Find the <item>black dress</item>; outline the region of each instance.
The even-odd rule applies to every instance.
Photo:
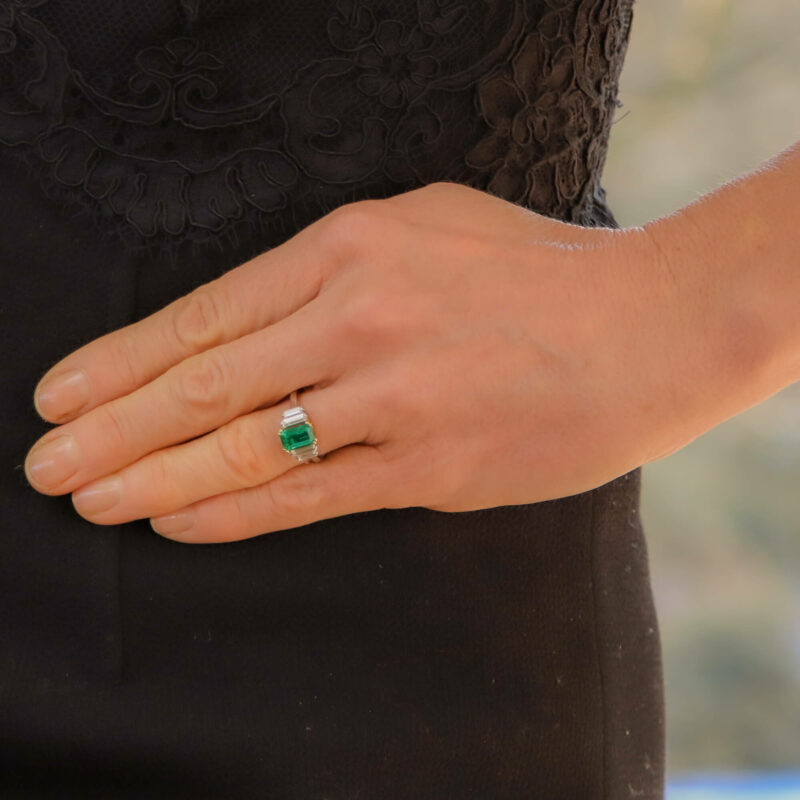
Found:
[[[587,493],[545,502],[450,514],[416,507],[350,515],[232,543],[187,546],[156,535],[145,519],[117,526],[96,526],[76,515],[68,495],[48,497],[31,489],[21,468],[28,448],[51,427],[35,414],[32,389],[46,369],[78,346],[141,317],[288,238],[335,207],[360,198],[389,196],[438,180],[461,182],[549,215],[584,225],[615,225],[599,183],[631,18],[631,0],[245,0],[0,0],[0,318],[3,362],[0,401],[0,797],[268,798],[272,800],[660,799],[664,779],[663,692],[660,643],[639,509],[640,469]]]

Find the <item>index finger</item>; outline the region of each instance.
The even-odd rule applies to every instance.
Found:
[[[327,222],[328,218],[338,219],[344,216],[334,211],[303,229],[282,244],[263,253],[179,298],[147,317],[97,338],[77,349],[51,367],[39,381],[34,392],[34,403],[40,416],[51,422],[65,422],[102,404],[130,392],[154,379],[171,367],[192,355],[240,337],[286,317],[315,297],[320,292],[324,277],[344,256],[342,225]]]

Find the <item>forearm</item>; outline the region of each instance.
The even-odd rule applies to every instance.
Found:
[[[720,420],[759,402],[800,378],[800,141],[754,170],[715,190],[669,216],[651,222],[644,227],[656,243],[667,286],[676,291],[693,319],[691,332],[709,378],[709,392],[717,386],[721,396]]]

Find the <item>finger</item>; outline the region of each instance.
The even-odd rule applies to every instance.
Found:
[[[304,228],[284,243],[265,252],[196,289],[143,319],[102,336],[77,349],[51,367],[40,380],[34,392],[34,402],[38,412],[44,419],[54,422],[65,422],[145,384],[186,358],[270,325],[286,317],[318,295],[325,281],[347,258],[359,241],[368,238],[375,229],[369,222],[377,215],[361,213],[382,200],[365,200],[342,207]]]
[[[266,533],[310,524],[318,520],[392,506],[394,492],[390,470],[380,449],[371,445],[353,444],[330,453],[319,463],[299,464],[265,484],[208,498],[165,518],[150,521],[155,531],[168,538],[187,543],[216,543],[240,540]]]
[[[326,382],[338,376],[340,358],[334,345],[335,337],[325,329],[331,318],[321,309],[322,299],[316,299],[280,322],[185,360],[143,387],[92,410],[74,420],[48,432],[33,447],[25,460],[25,473],[35,489],[50,494],[61,494],[72,491],[95,479],[116,471],[151,452],[205,433],[257,408],[274,405],[294,389]],[[60,445],[65,442],[72,442],[71,454]],[[50,442],[56,452],[50,453]]]
[[[294,456],[283,449],[279,434],[282,412],[293,405],[289,398],[277,405],[241,416],[212,432],[186,443],[151,453],[117,472],[81,487],[71,498],[79,514],[98,524],[113,524],[166,514],[208,497],[263,484],[299,464]],[[297,399],[308,415],[314,430],[320,455],[369,438],[364,394],[356,383],[337,382],[328,387],[304,392]]]

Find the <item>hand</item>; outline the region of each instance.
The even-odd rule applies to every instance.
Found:
[[[645,230],[590,229],[559,222],[464,185],[441,182],[381,200],[363,200],[336,209],[284,243],[200,287],[148,317],[89,342],[54,365],[37,385],[36,406],[42,417],[59,425],[40,438],[25,460],[27,478],[37,490],[54,496],[70,492],[77,512],[96,524],[116,524],[140,518],[166,516],[156,531],[186,543],[231,541],[365,510],[417,506],[448,512],[530,503],[587,491],[631,470],[665,447],[697,435],[678,431],[678,356],[687,350],[687,303],[668,302],[676,290],[658,267]],[[295,388],[316,430],[322,462],[301,465],[281,447],[278,434],[281,414]],[[69,378],[58,390],[50,379]]]

